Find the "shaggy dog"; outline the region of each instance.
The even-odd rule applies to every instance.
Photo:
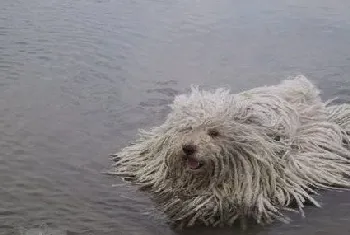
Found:
[[[303,214],[303,207],[307,201],[318,207],[319,205],[313,196],[315,189],[350,188],[350,104],[333,105],[321,101],[318,90],[305,76],[298,76],[274,86],[260,87],[236,94],[230,94],[228,90],[222,89],[206,91],[193,88],[191,93],[177,96],[171,106],[172,110],[163,124],[148,131],[141,130],[139,138],[135,143],[126,147],[112,157],[115,162],[112,173],[118,175],[135,183],[149,192],[170,221],[182,226],[191,226],[195,224],[203,224],[213,226],[231,225],[237,220],[245,221],[250,218],[260,224],[267,224],[277,219],[288,222],[289,218],[283,211],[292,209]]]

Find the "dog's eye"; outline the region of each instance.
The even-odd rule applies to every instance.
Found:
[[[216,137],[219,136],[219,131],[215,129],[212,129],[208,130],[208,135],[212,137]]]

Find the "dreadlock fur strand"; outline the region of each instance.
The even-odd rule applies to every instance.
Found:
[[[191,226],[195,224],[204,224],[210,226],[231,225],[238,220],[252,219],[260,224],[267,224],[277,220],[288,222],[289,218],[285,215],[284,210],[295,210],[303,215],[303,208],[306,201],[319,206],[313,195],[317,189],[350,188],[350,104],[332,105],[321,100],[318,89],[304,76],[299,76],[284,81],[277,85],[261,87],[230,95],[229,90],[223,89],[208,91],[193,87],[191,93],[177,96],[171,106],[171,111],[163,124],[148,131],[141,130],[137,141],[113,155],[114,166],[110,173],[118,175],[135,183],[152,195],[159,209],[164,212],[171,222],[181,226]]]

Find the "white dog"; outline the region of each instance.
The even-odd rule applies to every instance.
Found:
[[[148,131],[140,131],[140,136],[136,143],[126,147],[114,156],[115,166],[112,173],[119,175],[134,182],[150,192],[162,211],[166,214],[171,221],[182,226],[190,226],[196,224],[203,224],[212,226],[223,225],[231,225],[237,220],[251,219],[261,224],[271,223],[275,218],[286,222],[290,219],[282,212],[296,205],[301,215],[306,200],[319,207],[318,203],[312,196],[316,189],[327,189],[335,187],[350,188],[350,104],[330,105],[321,101],[318,89],[302,75],[293,79],[287,80],[278,85],[257,88],[237,94],[230,94],[228,90],[220,89],[210,92],[193,88],[191,93],[177,96],[171,106],[172,110],[163,124]]]

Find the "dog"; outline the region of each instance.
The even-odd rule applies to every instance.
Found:
[[[114,163],[111,173],[133,182],[152,196],[158,207],[172,223],[182,227],[187,227],[199,224],[210,226],[232,226],[235,222],[251,220],[264,225],[280,220],[287,223],[291,219],[286,215],[285,210],[293,210],[304,216],[303,208],[306,202],[319,206],[313,195],[317,189],[350,188],[350,104],[334,104],[322,101],[319,89],[305,77],[301,75],[281,81],[278,85],[259,87],[232,95],[228,89],[202,90],[197,87],[192,87],[191,93],[178,95],[170,105],[171,109],[164,123],[149,130],[140,130],[138,139],[112,156]]]

